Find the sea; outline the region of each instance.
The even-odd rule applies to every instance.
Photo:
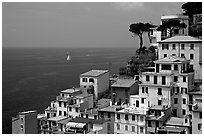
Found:
[[[3,47],[2,50],[2,133],[7,134],[12,133],[12,117],[16,116],[20,111],[33,110],[37,110],[40,114],[50,103],[50,101],[54,100],[59,93],[63,90],[69,88],[75,87],[79,87],[79,76],[83,73],[93,69],[109,70],[111,75],[119,73],[119,68],[125,66],[127,62],[135,53],[136,48],[92,48],[25,48],[21,47],[17,48],[9,48]],[[71,56],[68,62],[67,60],[67,55]]]

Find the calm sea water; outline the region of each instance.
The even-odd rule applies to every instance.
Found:
[[[3,48],[2,51],[2,123],[2,127],[3,133],[11,133],[11,117],[17,115],[19,111],[30,110],[38,110],[38,112],[42,112],[49,104],[51,100],[54,100],[56,96],[60,93],[60,91],[67,88],[79,86],[79,75],[83,73],[92,69],[110,69],[110,74],[116,74],[119,72],[119,68],[126,65],[127,60],[135,53],[135,48]],[[67,52],[69,52],[71,60],[66,62]]]

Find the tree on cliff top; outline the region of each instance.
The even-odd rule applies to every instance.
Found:
[[[146,24],[139,22],[141,23],[132,24],[129,26],[129,28],[130,26],[129,31],[133,33],[133,34],[138,36],[140,41],[140,48],[138,49],[142,49],[143,43],[143,33],[146,32],[148,33],[148,36],[151,43],[150,33],[148,32],[150,32],[150,28],[155,27],[154,25],[148,23],[144,23]],[[132,37],[134,37],[133,35]]]

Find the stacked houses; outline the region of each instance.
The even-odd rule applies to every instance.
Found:
[[[162,32],[158,32],[153,27],[151,35],[154,39],[152,45],[157,46],[158,60],[154,61],[154,66],[150,73],[150,71],[142,72],[137,79],[116,77],[114,78],[109,78],[109,71],[105,70],[92,70],[80,75],[80,88],[71,88],[63,90],[50,105],[45,110],[43,114],[37,114],[36,111],[20,112],[18,116],[12,119],[12,133],[29,133],[52,134],[70,134],[74,133],[81,134],[164,134],[202,134],[202,46],[202,40],[188,35],[188,26],[186,29],[182,28],[183,29],[176,28],[171,38],[168,34],[168,30]],[[162,16],[162,22],[168,19],[178,19],[188,25],[188,16],[180,15],[172,15],[168,16]],[[107,99],[101,98],[105,92],[110,92],[110,97]],[[35,127],[31,130],[29,126]]]

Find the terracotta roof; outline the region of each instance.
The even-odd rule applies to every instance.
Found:
[[[108,70],[92,70],[90,71],[89,71],[85,73],[81,74],[81,76],[88,76],[89,78],[89,76],[93,77],[97,77],[103,74],[108,72]]]
[[[164,58],[154,61],[154,63],[159,63],[163,62],[167,63],[180,62],[190,61],[185,58],[180,57],[176,56],[174,56],[170,55],[170,56]]]
[[[114,83],[112,83],[114,84],[110,86],[113,87],[127,87],[125,88],[130,87],[132,86],[132,85],[136,83],[136,81],[132,79],[119,79]]]
[[[190,36],[173,36],[175,37],[168,38],[164,40],[158,42],[161,43],[165,43],[178,42],[176,43],[185,42],[202,42],[202,40],[198,38]]]

